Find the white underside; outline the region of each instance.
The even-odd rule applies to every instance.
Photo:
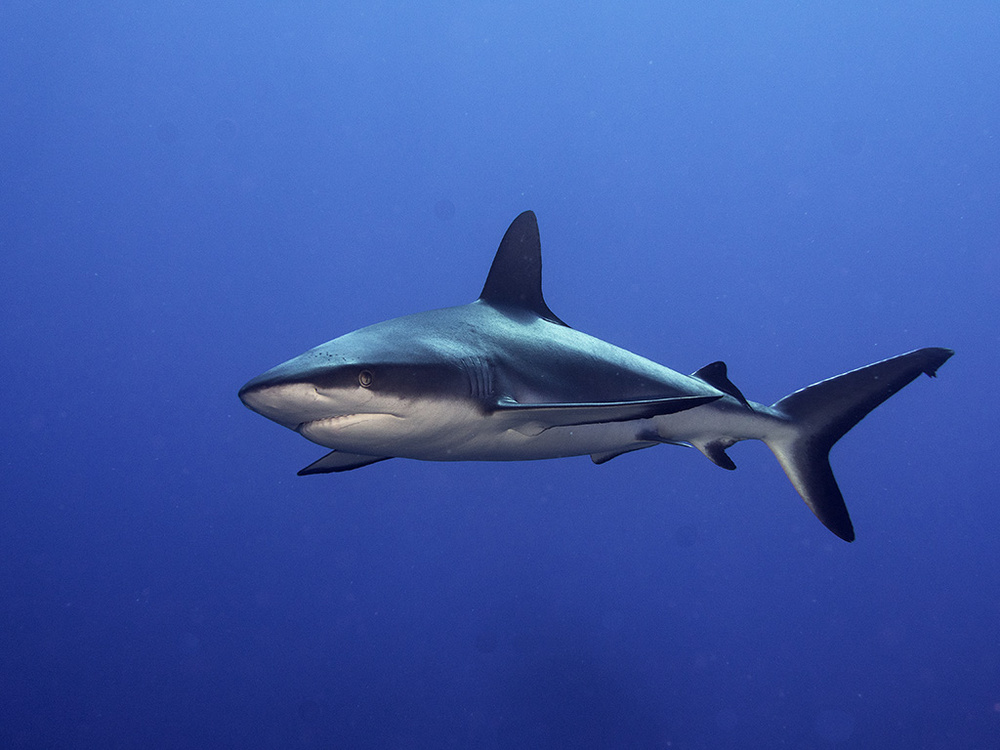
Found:
[[[568,426],[554,426],[503,413],[484,416],[476,410],[463,405],[436,403],[412,410],[409,415],[385,414],[351,414],[318,420],[299,425],[298,432],[317,444],[340,451],[364,455],[401,457],[429,461],[518,461],[619,452],[650,443],[649,435],[654,434],[662,441],[685,442],[700,446],[720,439],[731,443],[747,439],[772,439],[792,430],[789,424],[758,404],[753,411],[727,400],[678,413],[641,420]]]

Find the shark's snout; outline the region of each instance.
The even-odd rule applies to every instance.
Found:
[[[280,379],[275,377],[272,369],[247,382],[238,392],[238,397],[248,408],[269,418],[273,418],[264,411],[271,400],[268,393],[272,388],[279,387],[283,385]]]
[[[246,383],[238,392],[239,398],[248,408],[269,419],[292,429],[303,423],[330,416],[331,411],[330,406],[320,395],[314,386],[306,382],[290,381],[274,375],[270,371]]]
[[[255,411],[256,397],[258,388],[257,387],[257,379],[255,378],[245,384],[238,392],[238,396],[243,403],[249,408]]]
[[[255,379],[250,381],[239,390],[238,395],[243,404],[253,411],[268,416],[261,411],[264,406],[264,399],[262,394],[265,389],[257,384]]]

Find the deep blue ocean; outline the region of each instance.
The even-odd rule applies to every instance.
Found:
[[[1000,6],[995,1],[606,3],[188,2],[5,0],[0,8],[0,331],[3,419],[0,453],[0,746],[15,748],[857,748],[958,750],[1000,748],[1000,497],[996,470],[1000,407]],[[539,216],[548,306],[569,325],[687,373],[720,358],[746,397],[768,404],[813,381],[921,346],[956,349],[935,380],[921,377],[846,435],[831,457],[859,537],[847,545],[812,517],[763,443],[741,443],[729,451],[740,470],[725,473],[692,449],[656,446],[595,467],[587,457],[523,463],[425,463],[400,459],[338,475],[295,477],[326,450],[244,408],[235,393],[251,377],[321,342],[386,318],[475,300],[507,224],[526,208]]]

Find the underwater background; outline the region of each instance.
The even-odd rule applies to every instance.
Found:
[[[997,477],[1000,268],[1000,6],[992,0],[814,3],[785,1],[560,3],[109,0],[98,4],[7,0],[0,7],[0,343],[3,420],[0,461],[0,746],[16,748],[942,748],[1000,748],[1000,494]],[[539,215],[548,306],[572,326],[687,373],[720,358],[746,397],[769,403],[806,384],[922,345],[957,350],[934,381],[922,377],[871,414],[833,449],[832,461],[859,536],[849,545],[813,518],[762,443],[742,443],[729,451],[740,470],[722,472],[693,449],[658,447],[594,466],[587,457],[530,463],[436,464],[397,460],[339,475],[298,478],[294,473],[326,452],[241,406],[235,391],[252,376],[330,338],[385,318],[474,300],[507,224],[525,208]]]

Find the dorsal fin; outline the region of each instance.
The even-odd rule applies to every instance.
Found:
[[[487,279],[479,299],[495,307],[510,308],[528,311],[542,318],[561,325],[566,325],[547,306],[542,295],[541,282],[541,249],[536,217],[531,210],[522,213],[511,223],[502,240],[494,259]]]
[[[717,361],[705,366],[694,372],[692,376],[735,398],[748,409],[752,409],[749,403],[738,388],[729,380],[725,362]]]

